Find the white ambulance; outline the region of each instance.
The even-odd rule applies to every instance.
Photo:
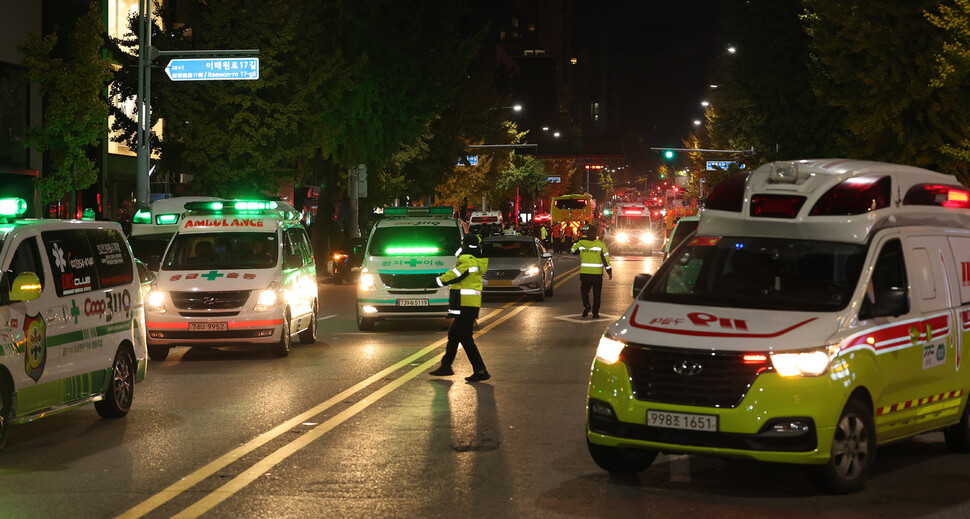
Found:
[[[144,379],[148,365],[140,288],[131,251],[117,222],[21,219],[27,207],[23,199],[0,199],[0,336],[0,448],[4,443],[10,425],[27,422],[81,405],[93,402],[98,413],[105,418],[125,417],[132,403],[134,384]]]
[[[970,292],[970,192],[952,176],[907,166],[840,159],[775,162],[728,178],[711,193],[701,214],[696,235],[672,254],[653,276],[638,275],[635,300],[621,319],[606,328],[593,362],[588,395],[587,440],[594,461],[609,472],[635,472],[648,466],[659,453],[702,454],[809,465],[813,481],[823,491],[839,493],[861,489],[870,471],[877,446],[942,428],[948,445],[957,452],[970,452],[970,364]]]
[[[315,343],[317,332],[317,290],[315,262],[307,235],[299,220],[299,214],[287,203],[271,201],[227,200],[188,202],[178,230],[167,249],[155,282],[146,300],[146,322],[149,356],[154,360],[165,360],[172,346],[213,346],[237,344],[256,344],[268,346],[275,356],[287,356],[291,347],[291,336],[298,333],[301,343]]]
[[[357,322],[360,330],[373,330],[376,321],[386,319],[443,318],[448,316],[449,287],[440,287],[434,281],[436,277],[455,266],[462,239],[467,230],[463,222],[454,217],[452,207],[389,207],[384,209],[385,218],[375,224],[368,242],[357,291]]]

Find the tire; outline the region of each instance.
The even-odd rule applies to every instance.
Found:
[[[552,297],[554,294],[554,287],[555,279],[553,275],[553,278],[550,280],[549,285],[547,289],[545,289],[544,293],[546,297]]]
[[[625,449],[594,444],[587,439],[588,449],[595,463],[601,468],[613,474],[632,474],[637,473],[649,467],[657,457],[658,452],[653,450]]]
[[[317,317],[317,310],[316,303],[314,303],[311,318],[311,322],[308,328],[299,333],[299,339],[302,344],[311,344],[316,342],[318,330]]]
[[[0,380],[0,451],[5,445],[9,428],[11,427],[13,418],[12,399],[12,388],[4,381]]]
[[[151,360],[158,361],[164,361],[169,353],[171,347],[164,345],[148,345],[148,355]]]
[[[370,331],[374,330],[376,319],[372,318],[363,317],[358,307],[357,312],[357,325],[360,331]]]
[[[871,409],[858,399],[850,399],[843,410],[836,427],[829,461],[825,465],[809,467],[811,481],[820,491],[830,494],[844,494],[854,492],[864,487],[870,470],[875,460],[876,447],[875,428]]]
[[[288,311],[284,312],[283,323],[280,332],[280,339],[272,348],[272,355],[275,357],[286,357],[290,351],[292,342],[291,331],[290,315]]]
[[[951,451],[959,453],[966,453],[970,452],[970,403],[965,408],[960,420],[958,423],[944,430],[944,435],[947,446]]]
[[[133,357],[124,347],[119,347],[112,365],[108,386],[101,400],[94,403],[96,410],[102,418],[110,419],[123,417],[129,412],[133,399],[134,375],[136,369]]]

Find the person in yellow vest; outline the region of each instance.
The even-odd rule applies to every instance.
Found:
[[[601,293],[603,281],[603,270],[612,280],[612,271],[609,259],[609,253],[605,243],[597,238],[598,231],[595,226],[588,226],[585,238],[579,240],[572,245],[571,252],[580,254],[581,268],[580,266],[581,297],[584,308],[582,316],[587,317],[592,309],[593,318],[597,320],[601,301]],[[592,307],[590,306],[589,293],[592,288],[593,295]]]
[[[473,374],[465,378],[466,381],[475,382],[487,380],[490,376],[473,338],[473,326],[480,312],[483,285],[482,278],[487,268],[488,258],[482,258],[477,236],[468,233],[463,240],[461,253],[454,268],[435,278],[434,286],[451,285],[449,299],[449,315],[454,317],[449,333],[445,353],[438,368],[429,373],[433,376],[448,376],[454,374],[452,364],[456,357],[459,344],[463,347],[473,368]]]
[[[540,226],[539,233],[540,234],[540,238],[544,246],[548,248],[549,247],[548,236],[548,231],[546,227],[544,226]]]

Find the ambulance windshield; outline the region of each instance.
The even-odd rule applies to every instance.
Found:
[[[272,268],[277,264],[279,249],[276,234],[264,232],[220,232],[218,233],[196,233],[176,234],[161,265],[162,270],[251,269]]]
[[[458,227],[437,221],[421,223],[416,221],[403,225],[396,225],[376,228],[370,240],[368,254],[375,256],[449,256],[454,254],[461,245],[461,235]]]
[[[864,245],[844,243],[772,238],[694,237],[677,256],[672,256],[660,269],[640,296],[642,300],[712,306],[803,311],[838,311],[848,304],[859,277],[866,250]]]

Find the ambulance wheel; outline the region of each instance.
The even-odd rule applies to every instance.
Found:
[[[965,408],[960,420],[958,423],[944,430],[944,434],[947,446],[951,451],[959,453],[965,453],[970,452],[970,403]]]
[[[280,341],[273,345],[272,352],[273,356],[278,357],[284,357],[289,354],[292,344],[290,315],[288,311],[284,312],[283,321],[280,331]]]
[[[642,449],[626,449],[593,444],[587,439],[587,445],[592,458],[597,465],[608,472],[616,474],[633,474],[644,470],[650,466],[658,455],[658,451]]]
[[[371,318],[363,317],[361,313],[359,307],[357,310],[357,323],[359,330],[364,331],[372,331],[375,326],[375,319]]]
[[[160,345],[148,345],[148,355],[151,360],[158,361],[164,361],[167,357],[170,350],[170,346]]]
[[[0,379],[0,450],[4,447],[6,440],[8,431],[12,423],[13,414],[12,411],[12,389],[6,381]]]
[[[876,447],[875,429],[871,410],[859,400],[851,399],[846,405],[836,426],[831,448],[831,453],[828,464],[810,467],[810,477],[814,485],[823,492],[831,494],[844,494],[860,490],[864,485],[875,459]]]
[[[108,386],[101,400],[94,403],[96,410],[102,418],[119,418],[125,416],[131,408],[133,396],[135,365],[134,360],[126,348],[122,346],[118,350],[111,369]]]
[[[302,344],[311,344],[317,341],[317,311],[316,304],[314,303],[311,315],[311,321],[307,329],[304,330],[299,333],[299,339]]]

